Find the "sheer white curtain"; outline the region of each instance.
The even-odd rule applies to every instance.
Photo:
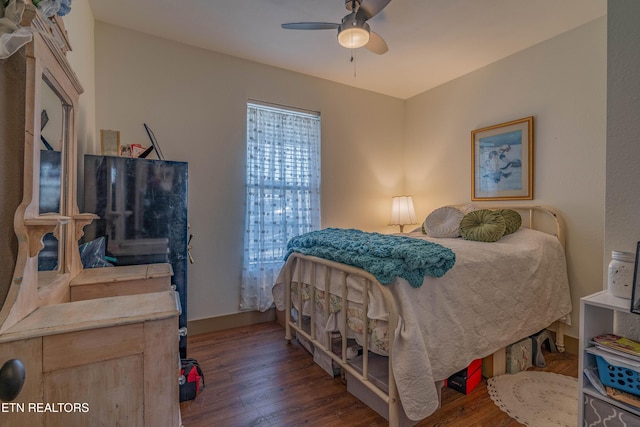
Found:
[[[240,309],[266,311],[273,303],[271,289],[284,262],[283,258],[286,252],[286,244],[290,238],[303,233],[319,229],[320,225],[320,116],[261,104],[247,103],[247,171],[244,255],[240,304]]]

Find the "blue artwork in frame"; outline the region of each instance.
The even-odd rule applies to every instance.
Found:
[[[472,143],[472,200],[533,200],[533,116],[497,125],[483,128],[472,131],[471,135]]]

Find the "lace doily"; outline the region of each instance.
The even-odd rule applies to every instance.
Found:
[[[506,375],[490,378],[487,382],[487,387],[490,397],[500,409],[519,422],[528,426],[541,427],[553,426],[576,427],[578,418],[578,382],[576,378],[548,372],[534,371],[523,371],[516,374]]]

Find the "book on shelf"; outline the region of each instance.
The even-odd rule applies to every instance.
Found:
[[[604,349],[611,349],[622,353],[640,358],[640,342],[635,341],[630,339],[613,334],[605,334],[594,337],[593,340],[596,345]]]
[[[635,407],[640,407],[640,397],[624,391],[607,386],[606,387],[606,392],[608,396],[614,399]]]

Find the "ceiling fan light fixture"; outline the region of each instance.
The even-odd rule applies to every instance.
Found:
[[[352,13],[344,17],[341,24],[338,29],[338,41],[340,45],[346,48],[359,48],[364,46],[368,43],[370,35],[370,28],[366,21],[360,20],[356,18],[356,13],[352,11]]]
[[[381,55],[388,51],[388,47],[385,41],[376,33],[370,31],[370,27],[367,21],[375,16],[389,4],[392,0],[344,0],[346,8],[351,12],[342,18],[341,23],[315,22],[294,22],[281,24],[282,28],[293,30],[318,30],[337,29],[337,40],[342,47],[349,49],[354,49],[364,47],[373,53]],[[366,1],[365,8],[362,7],[362,3]]]
[[[346,48],[359,48],[365,46],[368,42],[370,37],[369,33],[366,29],[357,27],[352,27],[342,30],[338,35],[338,41],[340,45]]]

